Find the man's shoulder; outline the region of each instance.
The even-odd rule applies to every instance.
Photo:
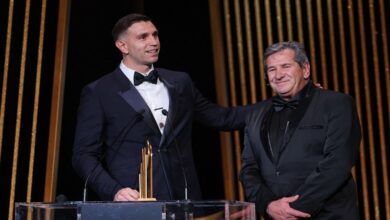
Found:
[[[248,113],[247,118],[251,118],[255,116],[258,116],[262,114],[267,112],[272,104],[271,98],[265,100],[257,102],[257,103],[250,105],[250,111]]]
[[[128,80],[124,74],[120,69],[121,68],[117,68],[111,72],[107,73],[99,78],[89,83],[85,86],[87,88],[96,89],[100,88],[107,89],[111,87],[117,83],[122,81],[124,85]]]
[[[154,68],[160,73],[167,74],[188,74],[183,71],[173,70],[165,68],[158,67]]]
[[[171,79],[180,80],[191,80],[190,76],[186,72],[182,71],[178,71],[164,68],[155,68],[157,71],[160,77],[162,77],[164,79],[173,80]]]
[[[351,108],[355,105],[355,101],[353,97],[351,95],[344,93],[336,91],[321,89],[320,88],[318,92],[317,90],[317,96],[313,97],[316,103],[324,107],[324,109],[328,109],[330,111],[336,109],[342,109]]]
[[[318,96],[324,98],[328,100],[353,100],[353,97],[351,95],[344,93],[332,90],[320,89],[316,89],[317,91]]]

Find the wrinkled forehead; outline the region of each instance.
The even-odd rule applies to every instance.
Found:
[[[295,58],[295,51],[291,49],[283,49],[285,50],[278,51],[270,55],[266,58],[266,63],[267,65],[285,63],[296,63]]]

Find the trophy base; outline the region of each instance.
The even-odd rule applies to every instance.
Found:
[[[157,201],[156,198],[140,198],[136,201]]]

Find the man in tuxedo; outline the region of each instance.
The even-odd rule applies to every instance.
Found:
[[[91,83],[83,89],[79,107],[72,162],[75,170],[98,195],[103,200],[126,201],[138,200],[139,196],[138,175],[140,170],[141,154],[141,149],[148,140],[152,146],[153,156],[153,174],[154,196],[159,200],[174,200],[185,199],[185,189],[188,189],[188,199],[197,200],[201,199],[201,193],[192,155],[191,136],[193,119],[213,128],[221,130],[230,130],[244,128],[246,114],[249,109],[245,107],[227,108],[218,106],[205,99],[195,87],[188,74],[161,68],[155,68],[154,64],[158,59],[160,48],[158,32],[150,18],[140,14],[130,14],[120,19],[113,28],[112,33],[116,46],[122,54],[123,58],[119,66],[114,71]]]
[[[277,95],[259,104],[254,110],[247,114],[244,145],[242,156],[242,165],[240,176],[248,201],[256,203],[256,210],[267,219],[298,219],[302,218],[325,219],[357,219],[357,197],[354,179],[351,174],[351,169],[356,163],[361,136],[359,122],[354,101],[349,95],[314,87],[310,78],[310,65],[306,54],[302,45],[296,42],[281,42],[268,47],[264,56],[267,81]]]

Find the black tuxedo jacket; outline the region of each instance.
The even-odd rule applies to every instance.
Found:
[[[343,94],[315,88],[311,89],[294,112],[284,142],[279,152],[278,160],[276,161],[268,143],[268,129],[265,122],[270,119],[273,109],[271,99],[258,105],[255,110],[247,115],[247,125],[245,131],[245,139],[240,177],[245,189],[247,200],[256,203],[256,208],[260,214],[266,216],[266,207],[272,201],[285,197],[299,195],[299,199],[289,205],[293,208],[309,213],[316,219],[357,219],[357,198],[354,180],[351,174],[351,169],[354,165],[357,158],[358,150],[361,137],[359,123],[354,102],[351,97]]]
[[[170,100],[168,118],[162,136],[150,110],[138,92],[118,67],[115,71],[86,86],[82,92],[78,115],[72,162],[75,170],[85,180],[89,175],[88,184],[103,200],[112,200],[117,191],[125,186],[138,190],[138,177],[140,165],[141,148],[148,139],[153,147],[154,196],[161,200],[184,199],[184,181],[183,168],[187,179],[189,199],[201,199],[201,194],[193,159],[191,138],[193,118],[204,124],[220,130],[229,130],[243,128],[245,124],[245,115],[247,111],[246,107],[224,108],[211,103],[204,98],[194,86],[190,78],[186,73],[157,68],[160,79],[167,87]]]

